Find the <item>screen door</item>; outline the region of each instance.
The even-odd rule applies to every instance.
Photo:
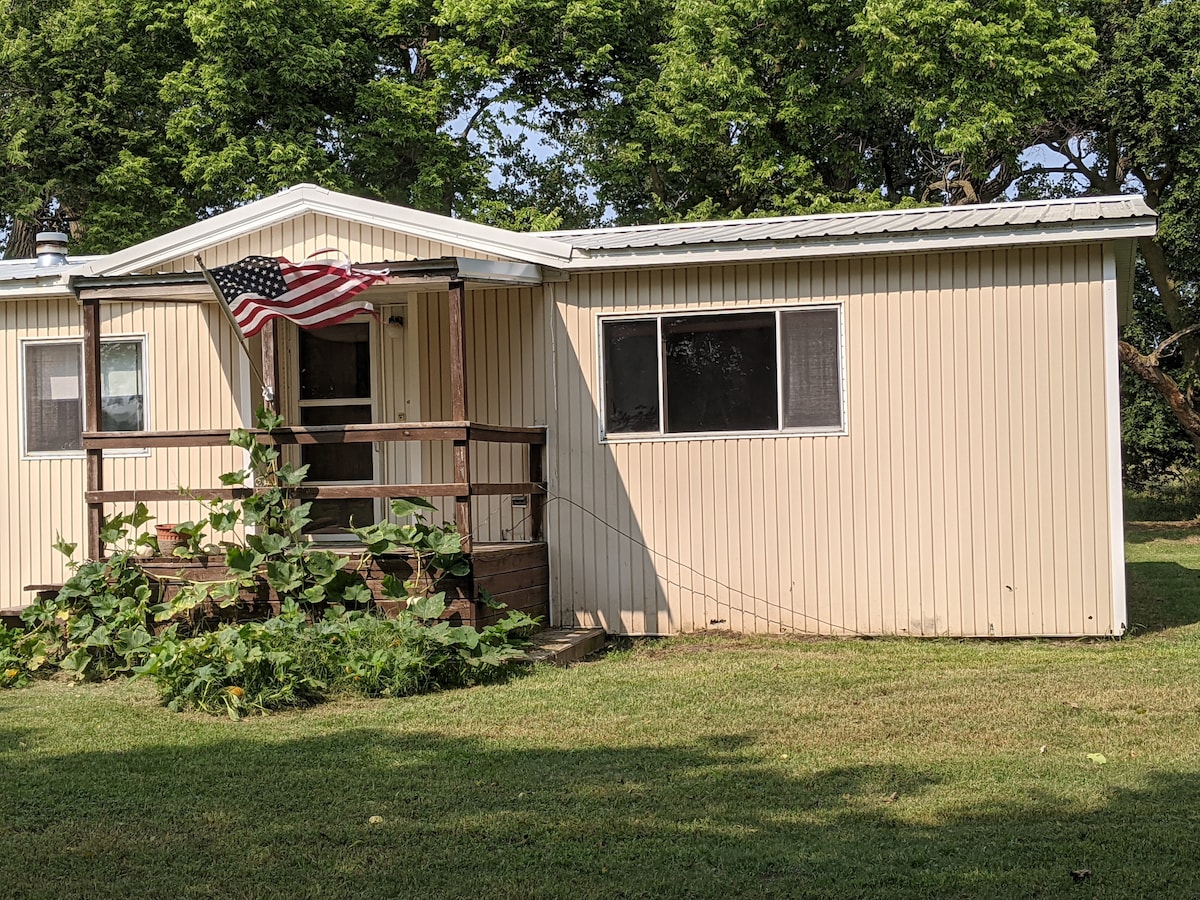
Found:
[[[300,424],[304,426],[361,424],[374,422],[375,396],[372,360],[373,322],[353,321],[311,331],[300,329],[298,344],[298,400]],[[300,445],[301,464],[309,464],[308,482],[315,485],[347,485],[376,483],[377,454],[373,443],[332,444]],[[322,499],[313,502],[310,515],[313,520],[306,530],[309,534],[333,537],[344,534],[349,526],[364,526],[376,522],[376,500],[369,499]]]

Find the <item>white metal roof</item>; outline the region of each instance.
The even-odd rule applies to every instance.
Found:
[[[1155,233],[1155,215],[1139,194],[1114,196],[815,215],[548,232],[544,235],[587,251],[587,257],[573,259],[565,268],[574,269],[696,261],[779,258],[840,254],[892,252],[1136,237]]]
[[[106,256],[75,258],[62,267],[39,268],[34,260],[0,261],[0,296],[66,293],[69,276],[117,276],[140,272],[311,211],[457,245],[524,264],[543,267],[546,279],[558,272],[668,265],[780,260],[810,257],[948,250],[1100,240],[1126,240],[1154,234],[1157,218],[1140,195],[1128,195],[977,205],[608,228],[523,234],[347,195],[305,184]]]
[[[331,191],[311,184],[300,184],[274,195],[201,221],[110,255],[87,265],[80,273],[87,276],[122,275],[145,270],[308,213],[316,213],[401,232],[433,241],[455,244],[479,252],[541,265],[560,266],[571,259],[574,250],[570,244],[536,235],[515,232]]]
[[[72,297],[69,282],[70,276],[81,271],[85,265],[103,257],[93,256],[68,258],[65,264],[47,267],[39,266],[35,257],[10,260],[0,260],[0,301],[12,299],[30,299],[38,297]]]
[[[66,274],[78,271],[84,265],[104,257],[99,256],[71,257],[63,265],[47,266],[40,266],[36,258],[27,258],[8,260],[0,260],[0,281],[35,279],[60,280]]]

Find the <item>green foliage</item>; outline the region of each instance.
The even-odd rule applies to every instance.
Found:
[[[365,546],[368,554],[375,555],[404,552],[414,561],[412,578],[402,583],[390,575],[383,580],[384,595],[396,600],[420,596],[425,590],[425,581],[434,587],[445,575],[464,576],[470,572],[469,562],[463,550],[461,536],[452,525],[433,526],[425,521],[421,512],[435,509],[432,504],[420,498],[403,498],[391,501],[392,515],[399,519],[412,518],[412,523],[402,524],[386,521],[350,530]]]
[[[312,547],[303,534],[309,504],[295,502],[308,468],[281,464],[279,452],[243,429],[232,432],[231,444],[249,452],[248,468],[223,477],[225,484],[255,483],[257,492],[237,502],[213,504],[207,518],[175,527],[193,548],[209,526],[226,532],[240,523],[256,525],[256,532],[226,546],[227,582],[187,582],[167,600],[154,604],[147,574],[133,562],[134,551],[147,537],[135,531],[151,520],[143,504],[106,521],[103,539],[116,549],[106,560],[72,563],[73,574],[56,597],[40,600],[23,614],[28,632],[0,629],[0,687],[25,685],[38,670],[59,668],[79,678],[101,679],[132,672],[152,680],[171,709],[193,708],[232,716],[315,703],[335,693],[354,693],[366,696],[398,696],[492,679],[524,655],[518,638],[537,624],[527,614],[513,613],[481,631],[439,620],[446,610],[445,593],[433,591],[443,575],[468,575],[469,565],[460,536],[451,526],[431,526],[421,514],[435,507],[419,497],[393,500],[393,515],[413,520],[403,525],[387,522],[356,531],[373,554],[407,551],[413,560],[413,577],[405,582],[388,575],[383,583],[383,596],[403,603],[394,619],[345,608],[344,603],[367,605],[374,599],[359,573],[348,571],[348,557]],[[207,602],[228,607],[264,579],[283,601],[280,615],[265,621],[231,625],[186,637],[180,634],[179,624]],[[263,430],[278,427],[283,420],[260,409],[257,422]],[[54,546],[69,558],[77,548],[59,538]],[[150,621],[171,623],[155,635]]]
[[[514,110],[538,107],[536,92],[552,71],[571,64],[577,42],[584,60],[600,53],[620,12],[594,0],[582,3],[438,0],[390,3],[355,0],[104,0],[67,0],[55,5],[21,1],[0,6],[0,234],[57,216],[74,221],[74,251],[108,252],[304,181],[442,213],[482,214],[492,220],[545,228],[552,220],[522,198],[492,185],[489,174]]]
[[[231,532],[240,525],[250,529],[242,540],[225,543],[225,563],[231,577],[228,581],[191,583],[167,603],[156,608],[155,615],[161,622],[197,608],[211,599],[223,608],[237,604],[242,590],[254,590],[263,580],[280,596],[313,606],[336,602],[368,602],[371,597],[357,572],[347,571],[347,557],[314,547],[304,534],[311,504],[297,501],[295,490],[303,485],[309,466],[294,467],[282,462],[278,448],[259,441],[247,429],[234,429],[230,436],[230,445],[248,452],[248,467],[221,475],[222,484],[236,487],[253,482],[256,491],[240,499],[209,504],[207,516],[200,522],[176,527],[189,538],[189,549],[183,555],[194,555],[206,528],[216,532]],[[282,426],[283,418],[262,408],[257,412],[256,425],[266,431]]]
[[[1122,470],[1126,490],[1162,500],[1175,509],[1200,502],[1200,494],[1191,503],[1180,495],[1196,487],[1194,478],[1189,477],[1196,466],[1195,448],[1176,418],[1151,386],[1128,370],[1122,370],[1120,377]],[[1134,315],[1123,331],[1121,338],[1138,347],[1153,347],[1169,335],[1173,329],[1153,291],[1151,280],[1143,265],[1136,271]],[[1164,354],[1160,361],[1161,367],[1184,385],[1189,379],[1187,361],[1177,344],[1177,352]]]
[[[308,704],[318,699],[325,686],[302,670],[293,649],[297,632],[303,627],[304,616],[296,604],[290,603],[284,613],[265,622],[223,627],[215,631],[184,639],[172,636],[157,642],[145,663],[135,670],[136,676],[152,678],[170,709],[196,708],[209,712],[225,712],[237,719],[246,710],[264,711]]]
[[[1044,124],[1047,110],[1084,91],[1086,75],[1098,63],[1094,26],[1079,7],[1045,0],[1004,1],[981,4],[958,0],[867,0],[853,28],[866,53],[865,82],[888,90],[911,114],[912,131],[930,140],[936,149],[962,162],[960,176],[967,173],[981,183],[997,164],[1015,170],[1018,155],[1035,140],[1036,129]]]
[[[155,638],[148,626],[153,597],[148,577],[132,561],[134,549],[145,537],[135,531],[151,520],[145,506],[139,502],[131,512],[109,517],[102,532],[105,541],[118,547],[107,559],[72,563],[72,573],[55,597],[41,597],[21,614],[28,631],[11,642],[9,650],[24,661],[24,668],[31,673],[46,668],[57,668],[80,680],[100,680],[131,671],[133,667],[144,660]],[[57,538],[55,548],[69,556],[76,547]]]
[[[32,659],[23,645],[24,633],[21,629],[14,629],[0,624],[0,688],[21,687],[30,683],[33,674],[36,670],[36,665],[31,669]]]
[[[324,617],[310,623],[296,602],[287,601],[280,614],[264,623],[248,623],[185,639],[173,636],[158,643],[136,674],[152,681],[171,710],[190,708],[212,713],[224,713],[236,719],[248,713],[313,704],[336,694],[355,694],[368,697],[395,697],[494,679],[515,662],[526,658],[517,637],[536,623],[523,614],[511,614],[498,624],[481,630],[439,622],[430,626],[422,618],[436,618],[445,608],[440,598],[430,598],[390,619],[337,607],[327,609]]]

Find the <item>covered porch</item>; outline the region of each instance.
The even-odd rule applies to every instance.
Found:
[[[254,388],[260,387],[265,406],[295,423],[271,430],[249,429],[259,442],[276,445],[294,462],[335,462],[353,457],[375,459],[369,478],[312,477],[294,495],[332,510],[374,508],[381,518],[385,499],[417,496],[435,501],[460,534],[480,579],[454,588],[455,613],[464,623],[485,624],[490,612],[476,602],[480,587],[508,606],[547,617],[549,593],[543,523],[546,488],[545,464],[546,426],[500,416],[500,424],[474,419],[471,408],[472,356],[488,355],[489,327],[472,326],[469,293],[480,290],[490,296],[516,290],[539,293],[544,279],[540,266],[453,257],[360,265],[387,273],[387,281],[363,294],[385,312],[371,327],[369,400],[333,396],[305,405],[298,333],[293,325],[274,319],[251,345]],[[107,552],[100,535],[106,514],[131,503],[178,504],[181,494],[194,501],[246,497],[254,488],[220,487],[217,468],[210,467],[208,484],[130,483],[130,477],[109,478],[114,458],[133,452],[150,453],[227,447],[231,428],[247,422],[212,422],[203,427],[125,431],[103,431],[101,349],[104,342],[102,304],[154,297],[189,303],[218,303],[199,273],[80,279],[75,289],[83,310],[84,453],[86,460],[86,553],[96,559]],[[450,417],[414,421],[377,403],[380,386],[411,342],[389,345],[381,332],[405,319],[388,311],[408,310],[410,328],[417,298],[437,314],[421,324],[423,340],[442,342],[436,371],[417,353],[421,381],[438,385],[439,403],[425,405]],[[487,510],[499,500],[520,523],[521,540],[498,540]],[[317,409],[316,421],[335,417],[355,407],[361,419],[327,424],[305,422],[305,409]],[[359,550],[344,534],[314,535],[349,555]],[[146,565],[181,568],[180,561],[159,557]],[[414,472],[425,477],[396,479]]]

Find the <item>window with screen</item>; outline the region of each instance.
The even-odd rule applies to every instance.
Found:
[[[738,433],[840,433],[844,426],[840,309],[824,306],[733,313],[675,314],[641,318],[602,319],[601,334],[604,399],[603,424],[606,437]]]
[[[26,453],[32,455],[69,455],[81,452],[84,417],[84,396],[82,366],[82,341],[26,342],[24,346],[24,429]],[[101,342],[100,377],[100,428],[105,431],[146,431],[144,340],[111,339]]]

